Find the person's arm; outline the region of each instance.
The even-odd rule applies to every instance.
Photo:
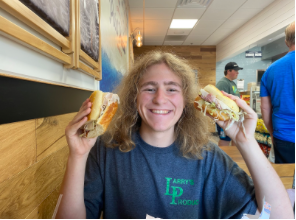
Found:
[[[69,154],[66,171],[60,192],[62,194],[62,198],[57,212],[56,218],[64,218],[68,219],[81,218],[79,219],[86,218],[86,211],[84,201],[84,179],[86,163],[88,155],[91,149],[95,145],[96,138],[88,139],[80,137],[81,131],[79,128],[87,121],[87,116],[90,112],[91,103],[88,98],[82,105],[79,111],[72,121],[70,122],[65,131],[67,141],[69,148]]]
[[[272,116],[272,107],[271,100],[270,96],[265,96],[267,97],[261,97],[261,108],[262,118],[266,127],[270,134],[273,140],[273,133]]]
[[[292,207],[288,195],[284,186],[276,172],[261,150],[257,142],[254,137],[254,134],[257,122],[257,114],[242,100],[235,96],[225,93],[223,94],[236,101],[237,105],[246,112],[244,121],[245,133],[243,131],[243,126],[239,123],[234,123],[232,127],[225,131],[228,136],[234,141],[242,156],[245,161],[253,180],[254,184],[256,199],[260,213],[263,206],[263,199],[265,196],[265,201],[271,205],[271,218],[283,218],[285,219],[294,218]],[[228,122],[216,121],[222,128],[226,128]]]

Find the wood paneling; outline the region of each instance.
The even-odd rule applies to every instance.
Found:
[[[60,150],[56,152],[51,156],[44,159],[36,163],[30,167],[19,174],[8,180],[0,184],[0,199],[1,203],[0,208],[0,218],[24,218],[30,214],[43,200],[61,184],[66,167],[66,160],[68,153],[68,147],[65,147]]]
[[[35,13],[19,1],[3,0],[0,5],[3,9],[7,11],[20,20],[24,22],[31,27],[43,35],[46,36],[52,41],[56,44],[62,47],[66,48],[70,48],[71,44],[69,41],[54,29],[46,22],[42,19]]]
[[[68,148],[65,136],[65,128],[75,115],[77,113],[71,113],[67,114],[31,120],[0,125],[0,151],[1,155],[0,160],[0,218],[51,218],[59,195],[59,190],[65,171],[68,155]]]
[[[18,122],[4,125],[0,126],[0,155],[1,153],[0,162],[0,183],[25,169],[36,162],[36,150],[35,127],[35,120],[30,120],[28,121]]]
[[[29,32],[28,32],[1,16],[0,17],[0,33],[7,37],[20,43],[32,49],[37,51],[46,56],[50,57],[55,60],[62,62],[64,64],[71,64],[71,58],[67,55],[49,44],[43,41],[39,38]]]
[[[60,187],[62,186],[58,186],[44,201],[29,214],[26,218],[27,219],[51,219],[55,208],[57,203],[58,198],[60,194],[59,195]]]
[[[215,85],[216,81],[216,46],[144,46],[139,48],[135,46],[134,50],[135,60],[149,51],[158,50],[166,52],[170,52],[178,56],[187,60],[190,66],[198,71],[198,77],[200,86],[203,87],[207,85],[207,84],[211,84]]]
[[[175,54],[181,58],[187,59],[189,65],[198,72],[198,82],[201,87],[204,87],[209,84],[216,85],[216,46],[143,46],[139,48],[135,46],[134,51],[135,60],[146,53],[155,50],[163,51],[168,52]],[[212,120],[207,120],[209,121],[208,126],[210,132],[216,132],[215,124],[212,123]]]
[[[36,131],[37,153],[37,161],[38,161],[44,158],[54,152],[66,146],[67,146],[67,144],[65,136],[65,128],[69,122],[73,119],[76,114],[77,113],[68,113],[70,114],[61,115],[50,117],[40,119],[36,119]]]

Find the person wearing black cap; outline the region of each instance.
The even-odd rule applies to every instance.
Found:
[[[224,73],[225,77],[222,78],[216,85],[216,87],[220,90],[239,97],[240,95],[235,82],[232,81],[236,79],[237,79],[239,73],[238,71],[244,69],[236,65],[238,64],[234,62],[230,62],[226,64]],[[218,146],[229,146],[231,139],[227,136],[225,134],[222,128],[216,124],[220,139],[218,143]]]

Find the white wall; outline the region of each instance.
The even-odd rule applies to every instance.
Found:
[[[234,56],[255,46],[257,46],[258,41],[262,40],[261,41],[270,36],[280,34],[284,31],[286,26],[295,20],[295,0],[276,0],[263,10],[257,15],[233,33],[217,45],[216,52],[216,62],[221,61],[233,56]]]
[[[95,80],[93,76],[88,75],[77,70],[67,69],[63,67],[63,64],[56,61],[22,45],[4,36],[0,35],[0,74],[3,73],[9,75],[17,76],[31,79],[41,81],[63,85],[68,86],[72,86],[77,87],[83,89],[91,90],[95,90],[99,88],[99,82]],[[2,9],[0,9],[0,15],[40,38],[51,45],[59,49],[59,46],[55,45],[40,34],[23,23]]]

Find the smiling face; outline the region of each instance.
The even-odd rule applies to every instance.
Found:
[[[163,63],[154,65],[148,68],[139,82],[138,89],[139,87],[139,92],[137,96],[137,108],[140,116],[142,120],[141,127],[141,132],[167,132],[173,135],[174,131],[174,126],[177,122],[181,116],[183,111],[184,105],[184,100],[182,92],[182,83],[180,78],[173,72]]]

